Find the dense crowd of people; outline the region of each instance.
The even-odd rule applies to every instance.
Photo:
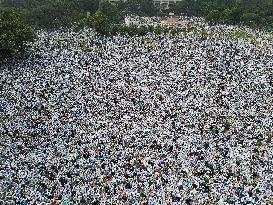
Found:
[[[179,16],[173,16],[153,17],[146,17],[131,15],[129,15],[125,17],[125,25],[129,26],[133,25],[142,26],[152,26],[156,27],[159,26],[171,28],[181,28],[188,29],[192,28],[199,27],[205,23],[205,19],[201,17],[197,17]]]
[[[272,95],[273,42],[269,33],[233,26],[216,25],[200,28],[177,35],[165,34],[158,35],[151,33],[145,36],[134,36],[118,35],[110,37],[99,37],[92,30],[38,32],[38,39],[29,45],[29,55],[26,59],[0,65],[0,204],[118,204],[161,205],[168,204],[268,204],[273,202]],[[232,38],[231,32],[244,32],[256,38]]]
[[[125,19],[125,24],[128,25],[143,25],[147,26],[148,25],[155,26],[159,25],[162,19],[161,17],[150,17],[140,16],[130,15],[126,15],[124,21]]]

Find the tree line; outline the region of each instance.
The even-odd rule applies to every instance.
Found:
[[[177,14],[175,15],[201,16],[205,17],[208,21],[216,23],[235,24],[244,24],[252,27],[267,28],[272,29],[273,25],[273,0],[187,0],[179,1],[175,4],[173,4],[167,9],[157,7],[153,4],[153,0],[128,0],[125,2],[121,1],[114,4],[109,3],[108,0],[0,0],[0,4],[2,8],[12,8],[21,14],[25,22],[35,28],[51,28],[68,27],[72,26],[76,23],[81,22],[86,18],[87,14],[91,16],[100,10],[108,19],[112,23],[120,23],[126,14],[133,14],[141,16],[159,16],[166,15],[170,12]]]
[[[249,26],[254,28],[273,29],[273,0],[184,0],[170,7],[171,11],[177,14],[183,14],[191,16],[201,16],[205,17],[207,21],[214,23],[235,24],[241,24]]]
[[[85,27],[92,27],[101,35],[120,33],[143,35],[150,31],[159,33],[166,32],[166,29],[158,27],[138,27],[134,26],[130,27],[119,24],[123,21],[125,15],[129,14],[133,14],[141,16],[162,16],[172,12],[177,15],[202,16],[208,21],[212,23],[239,24],[243,24],[252,27],[269,29],[273,29],[273,0],[184,0],[172,5],[167,9],[159,8],[154,5],[153,0],[127,0],[126,2],[120,1],[113,5],[106,0],[0,0],[0,55],[6,54],[16,50],[20,50],[23,46],[24,42],[29,41],[35,37],[33,30],[41,28],[46,29],[66,28],[71,27],[78,29]]]
[[[45,28],[49,29],[63,27],[69,27],[79,22],[85,18],[87,14],[93,15],[97,11],[101,11],[105,15],[106,15],[109,21],[117,23],[123,19],[124,15],[133,13],[137,15],[143,16],[152,16],[157,15],[158,11],[154,5],[152,0],[129,0],[125,3],[121,1],[116,3],[115,5],[110,3],[106,0],[2,0],[2,7],[7,8],[13,8],[20,12],[26,22],[36,28]]]

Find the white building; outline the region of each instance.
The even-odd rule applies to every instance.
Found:
[[[158,6],[162,8],[169,8],[169,6],[176,3],[177,2],[182,1],[184,0],[153,0],[156,6]],[[109,0],[110,1],[108,2],[115,3],[120,1],[122,0]],[[123,0],[122,1],[126,1],[127,0]]]

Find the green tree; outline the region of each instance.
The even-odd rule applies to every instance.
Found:
[[[153,0],[137,0],[139,1],[132,0],[128,0],[126,3],[126,9],[128,12],[129,13],[138,15],[143,16],[153,16],[157,15],[158,11],[153,2]]]
[[[207,16],[206,15],[206,20],[212,22],[218,22],[220,20],[221,16],[221,12],[218,10],[212,10],[212,12],[211,10]]]
[[[228,24],[235,24],[240,22],[240,11],[236,8],[230,9],[232,8],[226,8],[223,12],[222,10],[221,18],[222,22]]]
[[[255,27],[257,26],[257,22],[255,22],[259,19],[259,15],[255,13],[251,12],[247,12],[249,13],[244,13],[241,17],[241,21],[245,23],[247,25],[251,26],[255,26]]]
[[[116,5],[112,4],[107,0],[104,0],[100,1],[99,7],[99,11],[100,11],[105,15],[107,16],[108,20],[114,23],[118,23],[121,19],[122,17],[118,14],[120,13],[117,8]]]
[[[270,16],[266,17],[266,23],[267,21],[266,27],[272,29],[273,29],[273,16]]]
[[[79,3],[75,1],[69,0],[65,0],[59,1],[51,0],[42,3],[37,6],[35,6],[25,10],[25,19],[30,23],[36,27],[51,28],[65,27],[69,27],[71,26],[76,22],[77,22],[85,16],[84,12],[80,7]]]
[[[78,0],[78,2],[81,8],[85,11],[87,11],[91,13],[92,14],[96,12],[98,10],[99,6],[99,0]]]
[[[24,43],[33,40],[34,36],[35,36],[33,31],[31,27],[25,24],[25,23],[22,18],[22,17],[16,10],[8,8],[0,8],[0,55],[4,56],[13,53],[14,51],[18,51],[23,49],[24,47]]]
[[[102,35],[107,35],[109,32],[110,26],[109,21],[106,15],[101,12],[102,11],[97,11],[97,12],[87,19],[86,24],[89,27],[93,28],[97,32]]]
[[[171,11],[172,11],[179,15],[181,14],[185,14],[191,16],[201,16],[207,11],[208,3],[206,0],[182,0],[184,1],[180,1],[176,4],[172,6]]]

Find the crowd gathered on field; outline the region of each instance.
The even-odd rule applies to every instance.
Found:
[[[214,25],[204,25],[179,34],[158,34],[150,33],[144,36],[117,35],[113,36],[98,36],[94,31],[86,29],[76,32],[71,30],[45,31],[38,31],[38,38],[28,45],[27,58],[2,63],[0,72],[0,204],[48,204],[52,205],[97,204],[175,205],[186,204],[269,204],[273,202],[272,79],[273,57],[273,42],[271,34],[238,26]]]

